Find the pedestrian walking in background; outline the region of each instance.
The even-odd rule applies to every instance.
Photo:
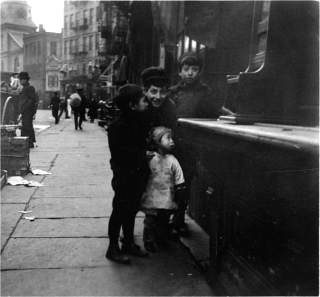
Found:
[[[67,111],[68,117],[66,118],[71,118],[72,109],[71,104],[71,99],[69,93],[67,96],[66,94],[67,104]]]
[[[211,89],[206,85],[201,82],[200,77],[203,67],[203,60],[201,56],[193,52],[188,52],[182,55],[181,55],[178,61],[178,69],[181,80],[177,85],[171,88],[169,96],[175,104],[177,118],[217,118],[223,114],[231,114],[233,113],[224,108],[220,102],[222,102],[221,98],[222,96],[221,92],[216,89]],[[182,167],[186,183],[187,191],[186,190],[187,199],[184,199],[185,203],[180,203],[178,209],[175,214],[173,222],[175,230],[182,236],[187,236],[189,233],[186,227],[185,220],[185,213],[190,195],[190,188],[192,179],[196,173],[196,156],[194,153],[193,148],[185,146],[177,132],[176,137],[176,155]]]
[[[29,137],[29,147],[34,149],[34,142],[36,142],[35,136],[35,132],[33,126],[33,118],[36,112],[37,108],[36,103],[37,105],[37,97],[36,92],[34,87],[29,84],[30,77],[27,72],[21,71],[18,76],[20,83],[23,87],[19,93],[19,111],[20,113],[18,121],[22,120],[21,136]]]
[[[67,102],[67,94],[66,96],[61,98],[60,101],[59,108],[60,112],[59,110],[59,116],[58,114],[59,119],[60,119],[64,111],[65,112],[65,116],[66,120],[68,117]]]
[[[78,130],[78,126],[81,131],[83,129],[82,126],[83,121],[86,110],[85,111],[86,105],[86,98],[85,96],[82,88],[76,89],[77,92],[72,94],[71,94],[70,98],[71,100],[70,104],[74,113],[74,118],[75,130]]]
[[[53,92],[54,96],[52,97],[50,102],[50,106],[52,110],[52,115],[55,119],[55,124],[58,124],[59,122],[59,113],[60,103],[60,99],[57,92]]]
[[[90,96],[90,100],[88,104],[89,109],[88,114],[88,115],[90,118],[90,122],[93,123],[94,123],[94,119],[97,118],[98,112],[97,113],[98,107],[98,103],[96,99],[96,95],[95,94]]]
[[[110,164],[113,172],[112,187],[115,193],[113,200],[113,208],[109,223],[108,232],[110,243],[106,255],[107,258],[116,262],[125,264],[130,262],[130,258],[124,254],[128,254],[139,257],[145,257],[149,254],[134,243],[134,232],[135,218],[140,206],[141,198],[145,188],[149,173],[148,160],[154,155],[147,151],[147,145],[146,140],[148,136],[148,129],[145,116],[148,104],[142,88],[136,85],[129,84],[119,88],[119,93],[114,100],[121,113],[110,125],[108,129],[108,134],[109,146],[111,154]],[[119,244],[119,239],[121,226],[123,231],[123,244],[120,251]]]
[[[167,96],[168,92],[168,84],[169,80],[166,73],[164,69],[160,67],[151,67],[144,70],[141,75],[142,80],[146,95],[148,99],[148,110],[147,112],[151,127],[163,126],[171,128],[175,125],[176,121],[176,117],[175,106],[171,99]]]
[[[158,247],[166,249],[170,247],[169,243],[165,239],[168,223],[173,210],[177,209],[180,200],[185,198],[184,192],[185,188],[183,173],[178,160],[172,154],[174,147],[174,142],[172,138],[172,130],[165,127],[156,127],[151,132],[149,137],[153,146],[155,156],[149,161],[150,175],[145,191],[142,197],[141,205],[140,209],[146,214],[144,222],[144,230],[143,234],[144,246],[147,251],[156,252],[155,243]]]

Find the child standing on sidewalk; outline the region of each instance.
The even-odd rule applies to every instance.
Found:
[[[106,255],[107,258],[119,263],[125,264],[130,262],[130,258],[124,254],[128,254],[139,257],[145,257],[149,254],[134,243],[134,230],[135,218],[139,208],[141,199],[149,174],[148,162],[154,154],[148,154],[147,149],[148,125],[146,125],[145,113],[148,105],[145,96],[141,87],[131,84],[120,87],[118,96],[115,98],[115,102],[121,113],[119,117],[111,123],[108,129],[108,134],[109,146],[111,154],[110,164],[113,172],[112,187],[115,193],[113,200],[113,208],[109,223],[108,232],[110,243]],[[118,243],[121,226],[123,231],[123,244],[121,250]]]
[[[151,252],[156,252],[155,243],[158,247],[169,248],[169,244],[165,239],[165,235],[170,217],[174,209],[177,208],[180,199],[184,197],[183,193],[184,189],[184,179],[182,171],[178,161],[171,153],[174,148],[174,143],[172,139],[172,133],[171,129],[163,127],[156,127],[151,132],[150,138],[155,150],[155,156],[149,161],[149,167],[151,172],[146,189],[142,197],[141,205],[140,209],[146,214],[144,224],[144,228],[143,237],[145,249]]]

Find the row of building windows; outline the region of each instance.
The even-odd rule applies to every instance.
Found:
[[[69,49],[69,54],[75,54],[77,53],[90,51],[95,49],[98,50],[99,48],[100,35],[98,34],[96,35],[85,36],[81,39],[77,38],[64,41],[64,54],[68,54],[68,47]],[[79,40],[83,42],[80,43]],[[95,41],[94,39],[95,36]]]
[[[88,13],[88,10],[84,10],[81,12],[77,12],[74,16],[74,14],[70,14],[70,16],[65,16],[64,23],[64,28],[65,30],[73,28],[76,25],[80,24],[80,19],[83,19],[84,22],[89,25],[92,25],[94,21],[94,8],[91,8]],[[100,7],[96,7],[96,17],[95,19],[97,23],[100,17]],[[82,17],[81,18],[81,14],[82,12]],[[68,29],[68,25],[69,23],[69,27]],[[89,12],[89,16],[88,14]]]
[[[26,58],[31,57],[38,57],[42,54],[42,50],[41,43],[39,40],[37,43],[35,42],[28,44],[25,45],[25,56]],[[53,55],[57,56],[57,47],[58,45],[56,41],[51,41],[50,44],[50,51],[49,55],[51,56]]]

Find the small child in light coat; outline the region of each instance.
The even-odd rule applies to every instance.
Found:
[[[142,197],[140,209],[146,214],[144,222],[144,228],[143,237],[145,249],[151,252],[156,252],[155,243],[158,247],[165,248],[170,248],[169,244],[165,239],[165,235],[171,214],[177,209],[180,199],[185,196],[183,193],[185,188],[184,183],[184,178],[182,170],[178,161],[171,153],[174,148],[171,129],[163,127],[155,127],[150,134],[150,140],[155,149],[154,156],[149,162],[149,166],[151,173],[144,193]]]

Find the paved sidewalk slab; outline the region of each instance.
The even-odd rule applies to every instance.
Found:
[[[22,215],[22,214],[17,211],[23,211],[25,207],[25,204],[2,204],[1,207],[1,249],[2,249],[10,235],[13,231],[16,226],[18,221]]]
[[[61,218],[66,217],[81,218],[105,217],[110,216],[112,209],[112,197],[108,198],[68,198],[67,196],[62,198],[58,198],[33,199],[29,204],[28,210],[32,211],[33,216],[37,218]]]
[[[21,237],[25,238],[40,237],[44,238],[65,237],[108,237],[108,228],[109,218],[105,217],[106,218],[73,218],[51,219],[36,219],[32,222],[25,220],[21,220],[15,230],[12,236],[13,238],[17,238]],[[141,237],[143,232],[143,222],[144,218],[136,218],[135,229],[135,233],[134,233],[136,237]]]
[[[1,290],[2,296],[103,296],[188,296],[212,296],[212,292],[207,283],[198,275],[189,275],[186,269],[183,275],[178,275],[169,271],[163,272],[170,276],[163,278],[160,273],[150,274],[148,269],[143,269],[139,266],[133,265],[128,267],[121,266],[73,269],[46,269],[36,270],[6,271],[2,272],[2,286]],[[137,279],[132,275],[139,275],[139,281],[137,284]],[[22,284],[18,287],[16,283]]]

